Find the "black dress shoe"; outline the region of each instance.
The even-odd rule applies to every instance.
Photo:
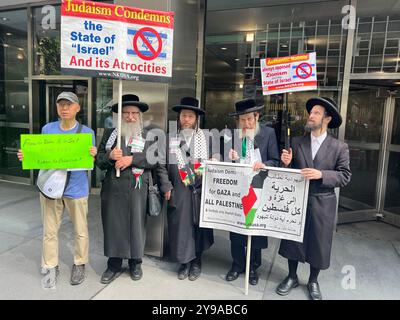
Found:
[[[250,270],[249,279],[249,283],[252,285],[257,285],[258,283],[259,278],[257,273],[256,270]]]
[[[102,275],[101,280],[100,282],[104,284],[108,284],[114,280],[120,273],[120,271],[114,271],[108,268],[107,268],[105,272]]]
[[[189,274],[189,264],[187,263],[185,264],[181,264],[181,265],[178,271],[178,278],[179,280],[183,280],[187,278]]]
[[[290,293],[291,289],[296,287],[299,285],[297,276],[293,279],[288,276],[280,283],[276,290],[276,293],[283,296],[287,295]]]
[[[307,285],[307,286],[311,300],[322,300],[322,295],[319,286],[318,282],[309,282]]]
[[[130,275],[132,280],[136,281],[141,279],[143,275],[142,268],[141,269],[141,264],[134,264],[134,265],[130,267]]]
[[[230,269],[227,274],[226,277],[226,281],[233,281],[237,279],[239,276],[240,274],[241,273],[232,269]]]
[[[189,280],[191,281],[195,281],[200,276],[201,272],[201,265],[200,265],[196,263],[192,263],[190,267],[189,274]]]

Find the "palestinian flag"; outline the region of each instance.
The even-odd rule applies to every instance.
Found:
[[[190,179],[188,174],[186,170],[183,169],[179,169],[179,172],[182,183],[186,186],[190,185]],[[192,173],[193,181],[195,178],[194,173],[193,175]]]
[[[248,194],[241,199],[242,201],[243,209],[245,217],[245,224],[248,229],[251,226],[254,220],[256,212],[260,203],[261,198],[261,194],[263,186],[265,180],[268,175],[268,170],[261,170],[258,174],[254,176],[250,185]]]
[[[194,164],[194,170],[196,175],[202,175],[203,173],[204,167],[202,163],[197,161],[195,161]]]

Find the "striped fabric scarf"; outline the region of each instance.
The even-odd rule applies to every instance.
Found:
[[[250,164],[252,161],[252,155],[254,151],[254,140],[248,137],[243,137],[242,142],[242,148],[240,157],[241,159],[241,163]]]
[[[144,169],[136,168],[132,166],[132,173],[135,178],[135,188],[140,188],[142,184],[142,175],[144,171]],[[111,151],[112,147],[116,140],[117,136],[117,129],[114,129],[109,138],[106,144],[106,151]],[[131,137],[128,144],[129,145],[131,146],[131,151],[132,153],[137,152],[142,152],[144,148],[140,145],[131,143],[135,143]],[[143,139],[141,133],[138,139]]]
[[[196,176],[201,176],[203,172],[204,168],[203,161],[208,159],[208,153],[206,139],[204,132],[199,128],[194,134],[193,138],[194,140],[194,161],[193,165],[194,173],[190,166],[184,161],[184,156],[183,156],[181,148],[176,148],[175,152],[178,164],[178,168],[181,180],[184,185],[187,186],[191,184],[191,180],[194,181]]]

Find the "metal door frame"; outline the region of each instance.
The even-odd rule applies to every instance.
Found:
[[[67,88],[71,86],[67,85],[58,84],[60,85],[58,85],[49,83],[48,84],[46,80],[46,102],[45,100],[46,108],[46,123],[49,123],[50,119],[49,114],[50,116],[50,107],[51,109],[50,102],[50,97],[49,99],[50,91],[50,87],[63,87]]]
[[[394,146],[391,142],[393,130],[394,120],[395,107],[396,99],[400,99],[398,96],[396,98],[397,91],[395,91],[390,93],[388,105],[387,116],[388,117],[387,122],[388,127],[386,131],[386,135],[383,147],[384,147],[384,157],[382,160],[382,180],[379,206],[378,209],[378,217],[383,221],[388,223],[400,227],[400,215],[395,213],[389,212],[384,209],[386,194],[387,179],[388,175],[388,171],[390,152],[394,151],[395,152],[400,151],[400,146]]]

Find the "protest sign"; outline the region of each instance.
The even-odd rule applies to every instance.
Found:
[[[23,169],[77,169],[75,168],[89,169],[93,169],[93,157],[90,155],[89,150],[92,145],[92,134],[79,133],[81,134],[21,134],[21,147],[24,157],[22,164]]]
[[[136,8],[97,2],[74,0],[63,0],[61,11],[61,62],[62,72],[66,74],[132,80],[167,82],[172,74],[172,64],[174,13]]]
[[[264,95],[268,95],[280,93],[302,91],[313,90],[317,90],[317,78],[316,55],[315,51],[310,53],[300,54],[286,57],[268,58],[261,60],[261,69],[263,93]]]
[[[247,235],[253,235],[268,236],[302,242],[304,230],[307,204],[309,182],[301,176],[300,170],[270,167],[259,171],[253,171],[251,165],[207,161],[204,169],[202,191],[202,197],[200,219],[200,226],[210,228],[225,230]]]

